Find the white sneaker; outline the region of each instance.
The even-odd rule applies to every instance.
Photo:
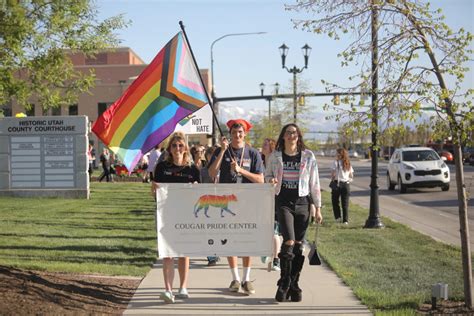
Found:
[[[164,300],[164,302],[169,304],[170,303],[174,303],[175,301],[175,297],[172,293],[172,291],[163,291],[165,292],[161,293],[160,298]]]
[[[180,288],[178,294],[175,296],[178,298],[185,299],[189,298],[189,294],[186,288]]]

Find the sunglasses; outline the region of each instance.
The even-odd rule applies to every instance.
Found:
[[[176,143],[175,143],[170,146],[173,148],[184,148],[184,144]]]
[[[297,135],[297,131],[290,131],[288,130],[284,133],[289,136],[296,135]]]

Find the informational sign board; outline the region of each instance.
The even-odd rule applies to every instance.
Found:
[[[212,111],[209,104],[199,110],[191,114],[187,117],[179,122],[176,126],[175,131],[180,131],[186,134],[212,134]]]
[[[89,185],[87,151],[88,142],[87,131],[87,116],[46,116],[44,117],[8,118],[0,118],[0,195],[31,196],[83,197],[88,198],[89,194]]]
[[[203,257],[211,255],[224,256],[270,256],[272,252],[272,242],[274,222],[274,187],[269,184],[161,184],[156,194],[157,202],[157,219],[158,253],[160,258],[185,256],[194,257]]]

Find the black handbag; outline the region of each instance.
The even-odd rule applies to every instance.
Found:
[[[311,246],[310,251],[308,255],[309,261],[309,265],[321,265],[321,261],[317,248],[317,240],[318,236],[319,224],[315,224],[317,225],[315,229],[315,239],[311,244]]]
[[[329,184],[329,186],[332,190],[336,190],[338,188],[338,184],[336,180],[331,180]]]

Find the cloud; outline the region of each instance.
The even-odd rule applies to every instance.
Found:
[[[219,103],[219,115],[220,121],[225,122],[231,119],[242,118],[249,121],[254,120],[258,120],[264,115],[266,115],[266,111],[262,109],[249,109],[233,104],[223,103]]]

